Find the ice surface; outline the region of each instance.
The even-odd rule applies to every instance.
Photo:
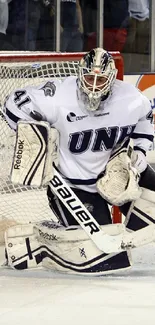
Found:
[[[133,255],[134,265],[131,270],[119,273],[114,275],[96,278],[86,278],[78,276],[67,276],[53,273],[45,270],[21,271],[16,271],[0,268],[0,325],[29,325],[34,324],[43,325],[102,325],[145,325],[149,324],[153,325],[155,322],[155,244],[133,250]],[[1,261],[3,252],[1,249]]]

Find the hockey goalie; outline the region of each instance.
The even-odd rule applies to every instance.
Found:
[[[155,237],[155,171],[147,164],[146,153],[151,147],[154,135],[152,120],[152,112],[149,100],[133,86],[122,81],[116,79],[117,72],[113,58],[107,51],[98,48],[92,50],[83,57],[79,64],[77,77],[68,77],[61,82],[57,80],[49,80],[39,85],[18,89],[11,93],[4,106],[4,114],[10,126],[16,133],[16,142],[11,173],[11,181],[15,184],[20,184],[37,187],[46,186],[48,199],[51,210],[51,220],[45,220],[42,215],[42,221],[34,224],[15,225],[6,230],[5,237],[6,256],[9,267],[20,269],[43,267],[59,272],[87,275],[101,275],[130,268],[132,264],[131,253],[133,248],[153,242]],[[125,223],[113,225],[109,206],[114,205],[119,206],[125,217]],[[53,212],[57,222],[52,220]]]

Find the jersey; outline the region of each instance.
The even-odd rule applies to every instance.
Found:
[[[16,129],[16,125],[19,119],[28,120],[41,119],[48,122],[59,131],[60,137],[60,151],[59,170],[69,183],[70,186],[85,190],[89,192],[96,192],[96,180],[99,174],[104,170],[113,150],[118,146],[132,138],[134,142],[135,149],[146,151],[150,148],[154,135],[154,130],[152,122],[152,114],[151,105],[148,99],[137,89],[132,85],[116,79],[111,93],[106,100],[102,101],[99,110],[93,112],[83,111],[80,107],[77,95],[77,78],[71,75],[62,81],[56,80],[50,80],[38,86],[29,86],[24,89],[18,89],[11,93],[5,104],[4,111],[7,120],[12,129]]]

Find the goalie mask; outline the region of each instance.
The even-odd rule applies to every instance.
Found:
[[[116,79],[117,71],[113,57],[106,51],[101,48],[96,48],[87,53],[81,60],[79,64],[78,73],[77,88],[77,92],[78,98],[81,108],[85,108],[89,111],[95,111],[99,108],[101,101],[107,97],[111,90],[113,84]]]

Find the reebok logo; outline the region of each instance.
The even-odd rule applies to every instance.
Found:
[[[22,141],[23,140],[19,140],[18,144],[17,147],[18,145],[17,149],[18,147],[16,154],[16,158],[14,166],[14,169],[20,169],[21,161],[23,152],[24,144],[24,140]]]
[[[88,117],[88,115],[80,116],[76,116],[76,114],[72,112],[70,112],[67,116],[67,121],[72,122],[83,120],[84,118]]]

